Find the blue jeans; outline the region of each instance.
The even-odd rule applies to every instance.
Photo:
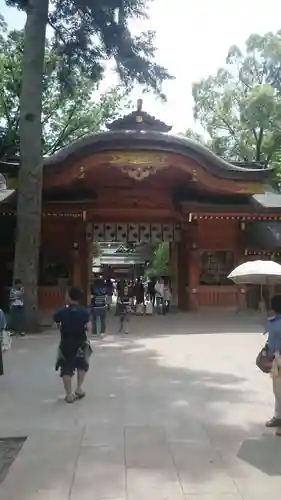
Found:
[[[94,307],[91,309],[92,321],[93,335],[98,335],[98,321],[100,324],[100,334],[101,334],[105,333],[106,329],[106,307]]]

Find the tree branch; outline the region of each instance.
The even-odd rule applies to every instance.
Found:
[[[48,115],[46,115],[42,121],[42,125],[45,125],[48,121],[53,115],[57,110],[59,106],[59,103],[57,103],[57,106],[52,109]],[[42,105],[42,109],[44,109],[44,105]]]
[[[66,45],[66,41],[63,36],[61,32],[53,23],[50,19],[50,16],[48,19],[48,23],[49,25],[54,31],[60,40],[62,41],[64,45]]]
[[[236,143],[236,146],[240,147],[239,142],[236,137],[235,131],[234,130],[224,117],[219,113],[209,104],[209,107],[214,114],[218,114],[217,115],[225,125],[226,129],[230,134],[233,138],[235,143]]]
[[[63,128],[53,146],[50,151],[50,154],[53,154],[59,147],[65,138],[66,137],[70,135],[68,133],[66,136],[66,132],[69,125],[70,121],[74,114],[77,108],[77,105],[76,102],[70,111],[67,117],[66,122]]]

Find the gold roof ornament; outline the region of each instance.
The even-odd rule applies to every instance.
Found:
[[[153,116],[143,111],[143,101],[140,97],[137,102],[136,110],[110,123],[106,124],[106,126],[109,130],[114,131],[128,130],[129,131],[152,131],[156,132],[165,133],[169,132],[172,128],[172,127],[157,119]]]
[[[112,152],[111,158],[108,159],[108,163],[117,167],[120,168],[121,172],[134,180],[141,181],[148,177],[157,173],[161,171],[169,166],[169,162],[166,155],[159,153],[153,152],[133,151],[135,152],[127,151],[121,152],[115,151],[117,152]]]
[[[142,181],[152,175],[154,175],[163,168],[161,165],[153,165],[145,166],[133,165],[129,165],[121,168],[121,172],[128,176],[129,177],[137,181]]]

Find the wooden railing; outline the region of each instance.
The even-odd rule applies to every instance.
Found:
[[[236,309],[238,305],[237,298],[237,288],[234,286],[200,286],[198,289],[198,308],[201,309],[207,308],[218,309]]]
[[[40,287],[39,288],[39,307],[42,309],[54,309],[64,304],[64,294],[62,288],[59,286],[42,286]]]
[[[198,309],[236,309],[238,306],[237,288],[234,286],[200,286],[197,291]],[[64,304],[64,293],[61,286],[43,286],[39,288],[39,305],[41,309],[45,309],[47,310],[54,309]]]

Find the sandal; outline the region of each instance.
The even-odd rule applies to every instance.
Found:
[[[75,398],[78,400],[83,399],[85,397],[86,393],[82,391],[80,392],[75,391]]]
[[[74,402],[76,399],[77,398],[75,394],[71,394],[67,396],[65,396],[65,401],[70,404]]]

